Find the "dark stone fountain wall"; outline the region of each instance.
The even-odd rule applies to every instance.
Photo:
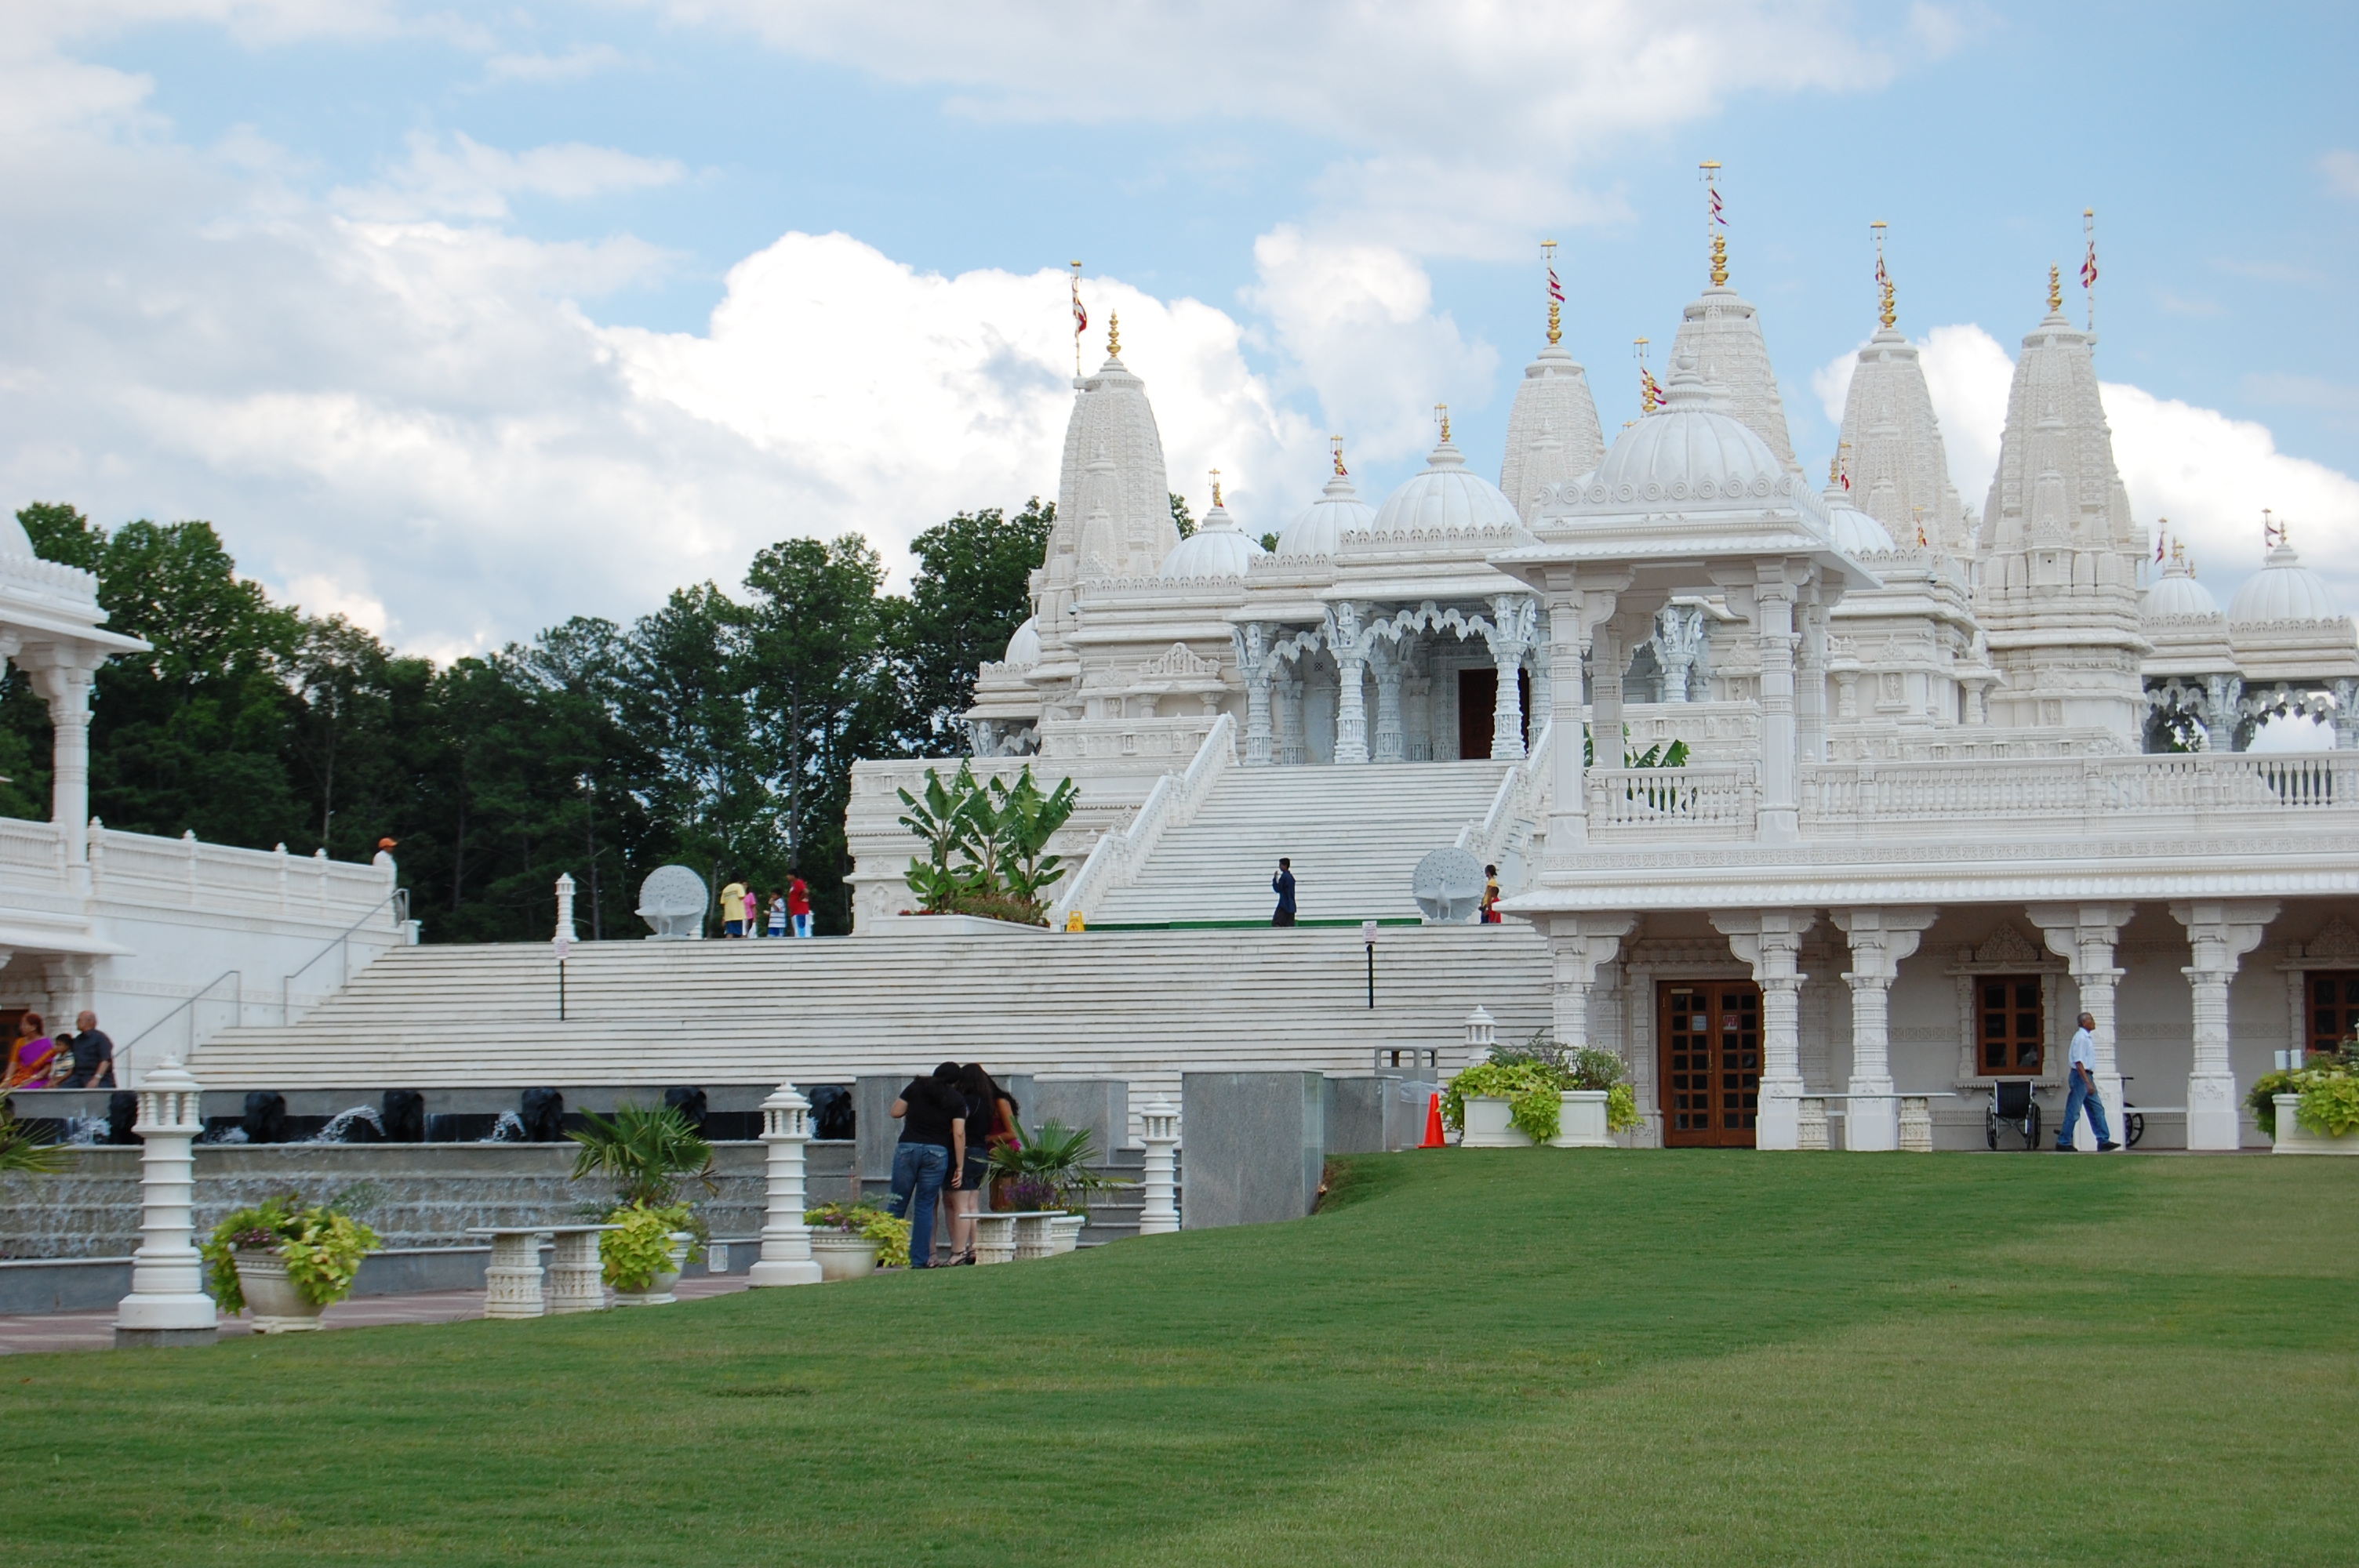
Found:
[[[611,1201],[611,1186],[568,1181],[575,1152],[572,1144],[371,1144],[201,1145],[196,1152],[196,1229],[201,1241],[230,1210],[291,1190],[318,1202],[357,1182],[377,1188],[375,1206],[362,1216],[391,1249],[481,1246],[462,1234],[470,1227],[582,1222],[582,1206]],[[0,1259],[126,1258],[139,1244],[139,1149],[92,1146],[77,1151],[73,1170],[57,1176],[0,1176]],[[766,1147],[758,1143],[716,1143],[713,1150],[718,1195],[694,1194],[714,1237],[756,1237],[764,1224]],[[808,1145],[809,1192],[814,1203],[841,1197],[853,1165],[851,1143]]]

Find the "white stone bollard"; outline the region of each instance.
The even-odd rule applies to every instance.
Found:
[[[803,1219],[806,1206],[806,1145],[810,1140],[809,1102],[790,1083],[782,1085],[762,1106],[765,1120],[762,1139],[768,1146],[766,1225],[762,1233],[760,1257],[747,1271],[751,1288],[820,1283],[822,1274],[810,1250],[810,1231]]]
[[[1463,1066],[1473,1066],[1487,1061],[1495,1044],[1495,1020],[1479,1004],[1464,1020],[1466,1057]]]
[[[1142,1109],[1144,1158],[1143,1205],[1137,1231],[1142,1236],[1167,1234],[1180,1230],[1180,1218],[1174,1202],[1175,1149],[1179,1141],[1179,1111],[1160,1097]]]
[[[142,1140],[143,1239],[135,1255],[131,1292],[119,1304],[114,1340],[119,1346],[211,1344],[218,1338],[218,1317],[214,1301],[203,1292],[203,1262],[192,1238],[193,1141],[203,1130],[201,1084],[175,1057],[143,1075],[135,1131]]]

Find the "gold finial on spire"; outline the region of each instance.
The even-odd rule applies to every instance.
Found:
[[[1348,477],[1348,471],[1343,460],[1343,449],[1344,438],[1341,433],[1332,434],[1330,439],[1334,473],[1338,478]]]
[[[1449,414],[1446,404],[1439,402],[1434,406],[1440,427],[1440,442],[1447,445],[1451,439]]]
[[[1221,472],[1216,467],[1210,470],[1212,492],[1212,506],[1216,509],[1223,506],[1220,476]]]
[[[1108,354],[1111,359],[1119,359],[1120,349],[1118,312],[1110,310],[1108,319],[1109,328],[1108,338]]]
[[[2051,313],[2060,313],[2061,297],[2060,269],[2057,265],[2051,264],[2049,276],[2048,303]]]
[[[1704,160],[1699,167],[1707,188],[1708,202],[1708,233],[1712,264],[1710,276],[1713,287],[1724,287],[1728,278],[1723,202],[1716,183],[1716,174],[1722,166],[1717,161]]]
[[[1560,314],[1564,295],[1553,263],[1557,243],[1551,239],[1542,241],[1547,273],[1549,306],[1547,340],[1551,346],[1559,344],[1561,337]]]
[[[1634,354],[1637,361],[1640,372],[1640,390],[1643,413],[1651,414],[1665,405],[1666,396],[1646,362],[1649,340],[1644,336],[1634,340]]]
[[[1871,222],[1876,252],[1875,276],[1880,296],[1880,319],[1882,327],[1888,330],[1894,327],[1897,317],[1895,289],[1887,270],[1884,249],[1885,232],[1887,225],[1883,220]]]

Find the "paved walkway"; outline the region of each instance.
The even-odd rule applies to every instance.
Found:
[[[322,1320],[323,1329],[337,1330],[400,1324],[441,1324],[482,1318],[485,1294],[481,1289],[353,1298],[326,1309]],[[0,1315],[0,1354],[112,1348],[115,1308],[57,1314]],[[740,1274],[700,1275],[680,1280],[674,1292],[681,1299],[696,1299],[746,1290],[746,1275]],[[221,1335],[224,1338],[252,1334],[251,1320],[242,1315],[221,1320]]]

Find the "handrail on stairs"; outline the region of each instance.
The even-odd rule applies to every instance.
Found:
[[[1545,794],[1553,733],[1552,720],[1545,723],[1525,759],[1511,766],[1503,778],[1483,819],[1463,826],[1454,842],[1457,847],[1473,852],[1479,860],[1494,863],[1505,850],[1518,818]]]
[[[116,1048],[114,1064],[117,1087],[125,1090],[134,1087],[130,1071],[132,1054],[147,1038],[184,1011],[189,1013],[190,1026],[188,1045],[181,1057],[184,1062],[194,1054],[197,1045],[194,1007],[206,999],[206,994],[225,980],[235,979],[240,981],[234,999],[237,1011],[234,1023],[243,1024],[243,994],[241,971],[232,968],[214,978],[143,1030],[128,1043]]]
[[[351,936],[371,922],[390,903],[395,908],[394,926],[397,929],[408,924],[410,899],[409,889],[397,888],[301,964],[282,977],[279,1022],[282,1026],[290,1021],[292,981],[332,951],[340,952],[343,960],[338,989],[350,981],[349,942]]]
[[[1115,888],[1130,885],[1165,832],[1190,822],[1222,773],[1236,761],[1236,726],[1234,715],[1223,713],[1215,719],[1186,770],[1161,774],[1127,827],[1104,832],[1049,911],[1050,928],[1060,930],[1070,911],[1088,911],[1089,902]]]

